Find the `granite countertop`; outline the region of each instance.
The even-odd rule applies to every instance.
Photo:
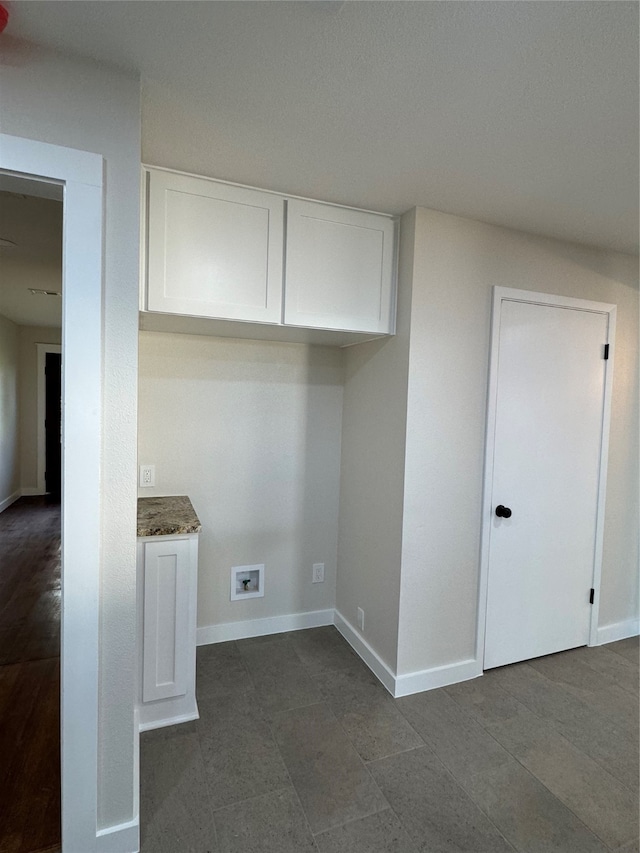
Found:
[[[137,519],[137,536],[142,537],[198,533],[201,529],[201,525],[189,498],[185,496],[166,496],[164,497],[148,497],[138,498]]]

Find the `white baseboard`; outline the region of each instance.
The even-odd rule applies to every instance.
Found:
[[[105,828],[96,832],[96,853],[137,853],[140,847],[139,818],[137,817],[129,822]]]
[[[475,678],[482,675],[482,666],[476,659],[469,659],[454,663],[397,676],[395,680],[395,694],[396,698],[446,686]]]
[[[36,487],[23,487],[21,490],[21,496],[40,496],[46,494],[46,491],[40,488]]]
[[[8,497],[0,502],[0,513],[6,509],[22,496],[22,491],[18,490]]]
[[[199,627],[197,633],[197,646],[329,625],[334,625],[391,695],[396,698],[468,680],[482,675],[482,665],[473,659],[398,676],[354,627],[336,610],[329,609],[267,618]],[[167,725],[184,720],[168,720]],[[143,723],[141,731],[147,728]]]
[[[353,626],[336,610],[334,625],[394,698],[398,698],[475,678],[482,675],[482,668],[479,662],[474,659],[465,660],[451,664],[397,676]]]
[[[199,713],[196,707],[195,713],[179,715],[172,717],[166,717],[159,720],[152,720],[138,723],[138,728],[140,732],[181,724],[199,719]]]
[[[199,627],[197,631],[197,646],[286,632],[315,627],[330,625],[334,622],[333,609],[327,609],[279,616]]]
[[[395,697],[395,689],[396,677],[391,669],[361,635],[336,609],[334,624],[337,629],[388,691]]]
[[[632,619],[625,621],[603,626],[597,628],[597,636],[596,645],[601,645],[636,636],[640,634],[640,619]]]

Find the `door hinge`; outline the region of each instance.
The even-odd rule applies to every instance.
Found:
[[[609,345],[608,343],[604,345],[604,353],[603,357],[605,361],[609,359]]]
[[[595,592],[594,588],[591,588],[590,592],[589,603],[593,605],[594,601]]]

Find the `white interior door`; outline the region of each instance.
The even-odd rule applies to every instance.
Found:
[[[593,584],[605,401],[605,371],[604,346],[608,339],[609,314],[603,312],[504,299],[499,312],[497,379],[493,456],[492,497],[484,665],[486,669],[587,644],[590,630],[590,593]]]

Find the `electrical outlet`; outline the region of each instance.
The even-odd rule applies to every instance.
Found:
[[[324,563],[313,564],[312,571],[312,583],[320,583],[324,582],[324,570],[325,568]]]
[[[139,487],[151,487],[155,486],[155,465],[141,465],[139,469]]]
[[[364,631],[364,616],[365,618],[364,610],[358,606],[357,611],[357,620],[358,628],[362,631]]]

